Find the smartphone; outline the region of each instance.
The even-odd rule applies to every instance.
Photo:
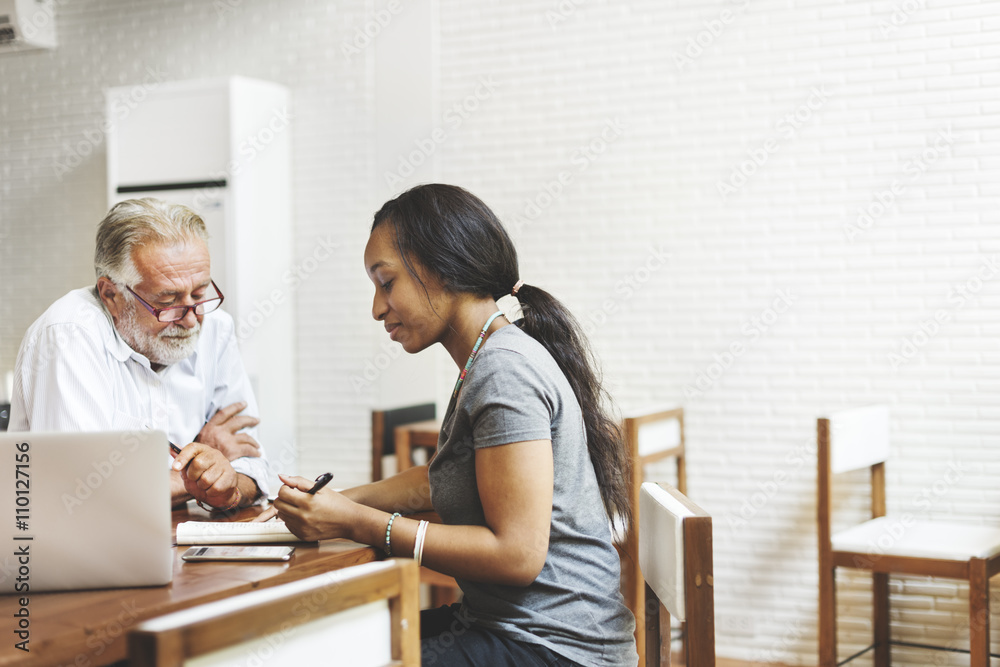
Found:
[[[181,557],[186,561],[217,561],[221,560],[238,561],[288,561],[295,547],[281,546],[197,546],[189,548]]]

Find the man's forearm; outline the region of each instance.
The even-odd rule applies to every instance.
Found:
[[[242,473],[237,473],[238,478],[237,487],[240,493],[239,506],[244,507],[254,504],[258,499],[260,495],[260,490],[254,479]]]

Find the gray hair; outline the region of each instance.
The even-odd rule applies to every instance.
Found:
[[[207,244],[209,236],[204,222],[201,217],[187,207],[153,198],[124,200],[114,206],[98,226],[95,255],[95,270],[97,278],[106,277],[117,285],[132,287],[142,281],[131,255],[136,247],[148,244],[172,244],[199,239]]]

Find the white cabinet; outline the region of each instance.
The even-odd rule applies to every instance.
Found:
[[[297,470],[295,441],[296,395],[293,285],[286,279],[293,264],[289,94],[286,88],[273,83],[238,77],[224,79],[163,83],[154,86],[113,88],[107,91],[108,139],[108,197],[110,205],[127,198],[151,196],[187,205],[200,214],[208,225],[213,276],[226,296],[225,309],[233,316],[244,361],[261,410],[260,436],[275,470]]]

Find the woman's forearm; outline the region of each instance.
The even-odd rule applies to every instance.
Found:
[[[437,571],[469,580],[515,586],[529,586],[539,574],[544,564],[548,548],[548,534],[540,534],[531,539],[527,534],[515,535],[498,534],[487,526],[448,525],[433,523],[427,529],[423,552],[423,564]],[[382,549],[386,547],[385,540],[390,513],[365,506],[360,509],[351,524],[351,539]],[[392,521],[390,555],[405,558],[413,557],[418,524],[418,519],[400,516]]]
[[[432,510],[427,469],[426,465],[408,469],[389,478],[343,491],[345,497],[357,503],[389,513],[396,512],[407,514]]]

